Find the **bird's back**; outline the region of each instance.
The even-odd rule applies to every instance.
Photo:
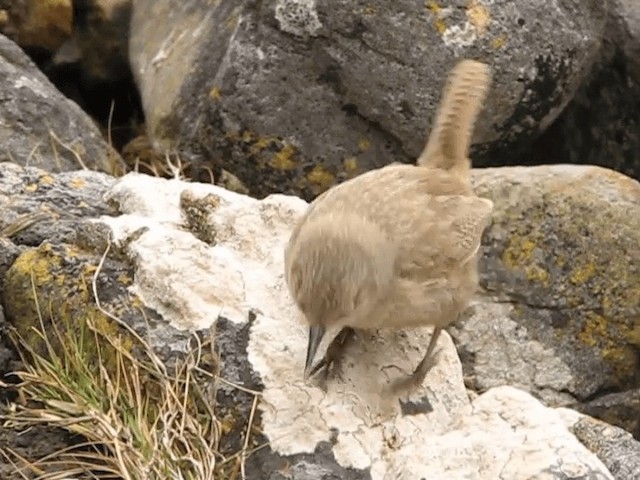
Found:
[[[489,200],[481,199],[474,196],[467,183],[443,170],[405,165],[392,165],[363,174],[330,190],[314,201],[299,228],[305,228],[305,223],[315,221],[324,216],[330,216],[336,228],[342,228],[341,223],[356,215],[373,223],[397,247],[397,266],[404,276],[422,278],[435,278],[443,276],[467,262],[478,249],[481,233],[490,215],[492,205]],[[383,256],[389,252],[379,252]]]

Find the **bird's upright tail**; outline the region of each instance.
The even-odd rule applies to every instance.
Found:
[[[417,165],[432,168],[437,168],[465,173],[470,169],[469,149],[475,123],[483,105],[491,82],[491,74],[489,66],[478,61],[467,59],[463,59],[454,66],[449,75],[443,91],[439,107],[426,145],[417,161]]]

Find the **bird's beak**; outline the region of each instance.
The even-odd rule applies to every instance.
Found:
[[[309,327],[309,333],[307,354],[306,358],[304,374],[305,379],[307,378],[313,362],[316,352],[321,341],[326,331],[324,327],[316,325]]]

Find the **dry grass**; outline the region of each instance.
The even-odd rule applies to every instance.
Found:
[[[17,389],[20,400],[1,418],[3,427],[21,431],[37,425],[61,428],[84,439],[82,443],[74,445],[41,459],[27,459],[10,449],[0,450],[0,458],[14,465],[16,474],[26,479],[59,480],[74,478],[140,480],[203,480],[244,478],[244,462],[248,453],[250,428],[258,401],[257,391],[247,427],[244,449],[226,458],[217,452],[222,430],[215,414],[215,386],[218,380],[216,372],[203,369],[206,344],[213,345],[213,331],[205,344],[195,335],[195,347],[178,362],[171,372],[143,339],[121,322],[129,335],[105,335],[88,319],[66,326],[56,322],[45,322],[40,312],[40,325],[35,330],[43,347],[38,349],[26,342],[13,329],[12,336],[24,366],[23,371],[15,372],[22,382],[14,387],[0,386]],[[106,252],[94,277],[94,296],[97,275],[106,256]]]
[[[202,351],[201,344],[186,356],[173,373],[169,373],[148,348],[141,349],[142,354],[135,357],[124,347],[121,339],[104,336],[88,322],[79,335],[65,328],[66,334],[54,327],[55,343],[47,335],[43,327],[37,332],[47,346],[47,355],[40,354],[16,336],[25,370],[17,373],[22,381],[18,386],[21,397],[28,400],[17,405],[5,419],[4,427],[22,430],[37,424],[60,427],[84,438],[86,442],[32,463],[9,452],[4,452],[23,472],[38,475],[39,479],[46,480],[75,475],[87,475],[91,478],[139,480],[148,479],[214,479],[219,430],[215,415],[211,408],[215,404],[195,380],[195,373],[200,378],[203,372],[198,369]],[[108,371],[104,366],[107,355],[116,364],[115,371]],[[61,346],[57,350],[52,347],[54,343]]]

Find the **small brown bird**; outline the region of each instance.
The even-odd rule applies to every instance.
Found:
[[[394,390],[421,384],[432,365],[432,354],[442,328],[456,320],[466,308],[478,285],[477,260],[482,233],[489,221],[493,206],[492,201],[475,196],[470,185],[470,162],[468,155],[474,125],[487,93],[491,77],[488,65],[472,60],[461,60],[450,73],[431,134],[416,165],[394,164],[370,171],[330,189],[316,199],[294,229],[285,250],[285,278],[292,296],[309,325],[309,338],[305,369],[305,378],[335,360],[348,335],[355,329],[408,328],[432,325],[434,330],[425,355],[411,377],[393,383]],[[312,370],[313,359],[327,328],[333,326],[344,327],[329,348],[324,359]]]

